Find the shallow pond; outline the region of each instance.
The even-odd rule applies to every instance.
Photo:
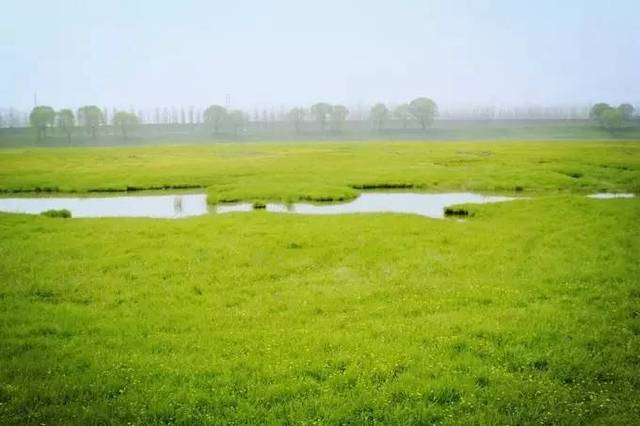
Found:
[[[481,204],[512,200],[516,198],[501,196],[487,196],[470,193],[448,193],[436,194],[414,193],[364,193],[354,200],[343,203],[326,203],[322,204],[300,203],[287,204],[275,203],[266,203],[266,210],[273,212],[321,215],[360,213],[400,213],[415,214],[435,218],[445,218],[444,212],[445,208],[456,204],[469,203]],[[239,204],[217,206],[218,212],[239,211],[249,211],[253,207],[248,203],[237,203]]]
[[[215,213],[247,212],[254,210],[251,203],[220,204],[215,206],[206,205],[206,194],[175,194],[171,195],[95,197],[76,197],[0,198],[0,211],[4,212],[38,214],[49,209],[66,209],[71,211],[73,217],[139,217],[162,218],[180,218]],[[433,218],[443,218],[445,207],[463,203],[489,203],[513,200],[513,197],[497,196],[488,196],[471,193],[442,193],[438,194],[416,193],[364,193],[354,200],[342,203],[326,203],[322,204],[300,203],[287,204],[277,203],[266,203],[266,211],[283,213],[314,214],[379,213],[383,212],[416,214]]]
[[[53,209],[57,210],[64,209],[71,211],[73,217],[139,217],[162,218],[181,218],[206,214],[208,210],[205,194],[175,194],[173,195],[158,195],[87,197],[49,197],[27,198],[0,198],[0,211],[4,212],[38,214],[44,211]]]

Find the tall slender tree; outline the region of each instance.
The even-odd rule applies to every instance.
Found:
[[[63,109],[58,112],[56,116],[58,127],[62,129],[65,134],[66,134],[68,143],[71,143],[71,136],[73,129],[75,125],[75,118],[72,110],[68,109]]]
[[[294,126],[296,133],[300,133],[302,124],[304,120],[306,113],[305,109],[301,107],[297,107],[290,110],[288,114],[289,119]]]
[[[111,120],[112,115],[111,117],[109,114],[108,109],[107,107],[103,107],[102,113],[103,115],[103,119],[104,123],[109,123]]]

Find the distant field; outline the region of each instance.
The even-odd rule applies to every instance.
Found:
[[[601,191],[640,192],[640,141],[524,142],[255,143],[182,146],[94,148],[0,149],[0,188],[8,192],[33,189],[65,191],[118,190],[171,186],[198,186],[209,193],[211,201],[354,197],[364,187],[402,187],[428,191],[463,190],[518,193],[528,199],[499,204],[467,206],[474,215],[463,222],[397,214],[359,214],[339,216],[304,216],[257,212],[207,216],[177,220],[131,219],[72,219],[0,214],[0,424],[442,424],[636,424],[640,423],[640,199],[593,200],[583,194]]]
[[[18,149],[0,150],[0,190],[7,192],[40,190],[69,192],[110,191],[172,187],[195,187],[208,188],[211,202],[242,199],[254,200],[340,199],[354,197],[361,187],[414,187],[421,190],[439,191],[454,190],[476,190],[498,192],[572,191],[576,192],[617,191],[638,192],[640,187],[640,143],[631,141],[569,142],[405,142],[270,144],[265,143],[119,148]]]
[[[253,142],[342,141],[436,140],[572,140],[640,140],[640,119],[613,131],[602,128],[590,120],[438,120],[425,133],[412,122],[404,129],[400,123],[390,121],[382,130],[376,130],[370,121],[348,121],[337,131],[329,127],[321,132],[316,123],[305,122],[300,132],[296,132],[290,122],[251,122],[245,130],[238,135],[224,133],[213,135],[202,125],[178,124],[166,125],[144,124],[131,131],[128,139],[123,139],[118,129],[108,126],[101,128],[98,139],[90,138],[83,128],[75,128],[70,144],[60,129],[50,129],[48,137],[38,143],[34,130],[29,128],[13,129],[0,129],[0,147],[100,146],[123,145],[127,146],[169,144],[204,144],[214,140],[222,142]]]

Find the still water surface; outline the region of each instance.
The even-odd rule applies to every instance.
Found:
[[[596,194],[588,195],[589,198],[598,199],[606,199],[625,198],[634,198],[636,194],[630,193],[598,193]]]
[[[206,194],[176,194],[172,195],[94,197],[75,197],[0,198],[0,211],[7,212],[37,214],[50,209],[66,209],[71,211],[73,217],[138,217],[161,218],[180,218],[215,213],[248,212],[253,210],[251,203],[222,204],[215,206],[206,205]],[[322,204],[300,203],[287,204],[277,203],[267,203],[266,211],[283,213],[314,214],[380,213],[381,212],[416,214],[433,218],[443,218],[445,207],[462,203],[489,203],[513,200],[515,198],[502,196],[488,196],[471,193],[441,193],[437,194],[417,193],[364,193],[354,200],[343,203],[326,203]]]

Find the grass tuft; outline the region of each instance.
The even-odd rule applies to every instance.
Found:
[[[71,212],[69,210],[65,209],[61,209],[57,210],[55,209],[51,209],[43,212],[40,214],[43,216],[55,218],[71,218],[72,216]]]
[[[445,216],[449,217],[452,216],[462,217],[466,217],[470,215],[470,213],[467,209],[461,208],[451,207],[447,207],[444,212]]]

